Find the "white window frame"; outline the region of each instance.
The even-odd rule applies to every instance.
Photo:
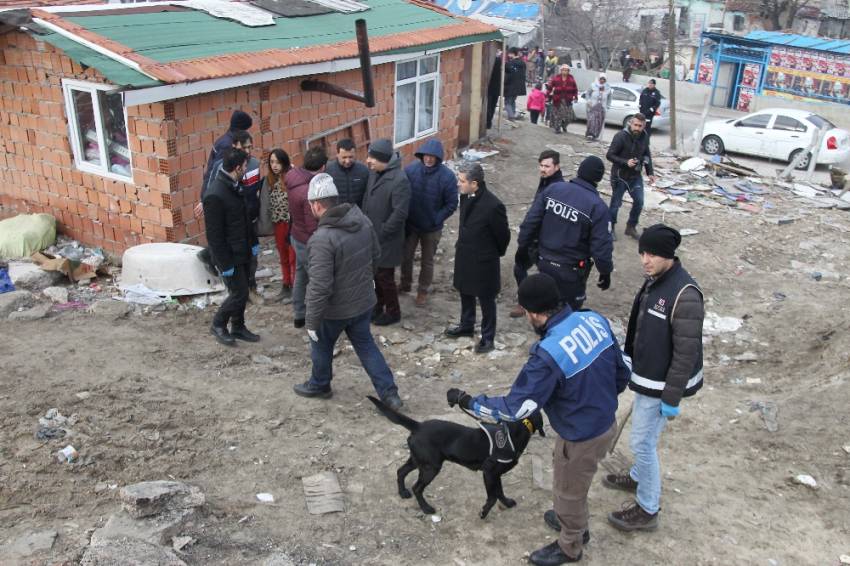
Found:
[[[440,99],[441,57],[439,52],[395,62],[394,72],[394,92],[393,133],[394,147],[400,147],[417,141],[430,136],[437,132],[439,128]],[[411,83],[415,83],[414,124],[414,136],[408,139],[398,140],[396,130],[396,118],[398,107],[398,88]],[[433,104],[434,112],[433,126],[419,133],[420,84],[432,81],[435,83]],[[417,74],[410,78],[398,80],[398,66],[416,61]],[[436,58],[436,68],[434,72],[422,75],[419,74],[420,60]]]
[[[76,166],[79,170],[115,180],[132,183],[133,179],[132,153],[129,148],[129,131],[128,135],[128,152],[130,164],[130,176],[125,176],[114,173],[109,170],[108,150],[106,141],[100,102],[99,92],[110,94],[117,94],[117,88],[112,85],[88,82],[70,79],[62,79],[62,85],[69,130],[69,136]],[[72,91],[88,92],[92,96],[96,130],[98,136],[101,166],[93,165],[85,160],[85,151],[81,144],[82,137],[72,95]],[[123,105],[123,94],[122,103],[124,114],[125,128],[128,124],[126,106]]]

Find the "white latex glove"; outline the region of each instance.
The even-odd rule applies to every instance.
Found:
[[[318,342],[319,338],[317,332],[313,330],[307,330],[308,335],[310,339],[314,342]]]

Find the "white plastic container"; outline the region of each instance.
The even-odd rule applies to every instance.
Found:
[[[152,243],[132,247],[126,250],[123,256],[119,288],[124,289],[140,284],[163,295],[180,296],[216,292],[224,290],[224,286],[219,277],[211,275],[197,255],[202,247],[176,243]]]

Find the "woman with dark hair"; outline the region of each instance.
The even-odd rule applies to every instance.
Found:
[[[454,338],[465,336],[473,338],[476,314],[476,298],[480,304],[482,313],[481,338],[475,348],[475,353],[486,353],[493,350],[496,326],[496,297],[500,290],[500,257],[504,256],[511,237],[505,206],[485,185],[483,168],[478,163],[464,162],[458,170],[458,187],[461,194],[460,200],[459,230],[456,248],[453,285],[460,292],[461,304],[460,325],[445,330],[446,336]]]
[[[290,157],[283,149],[275,149],[270,152],[267,165],[268,173],[264,181],[265,185],[263,189],[268,191],[272,219],[275,227],[274,234],[279,255],[282,273],[282,289],[276,300],[286,303],[291,301],[292,287],[294,279],[295,265],[295,255],[294,248],[289,244],[290,221],[288,198],[283,179],[286,173],[291,167]]]

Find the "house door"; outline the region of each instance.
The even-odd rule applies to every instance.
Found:
[[[738,75],[738,63],[721,62],[719,68],[715,71],[717,72],[716,85],[713,91],[713,96],[711,102],[711,106],[726,107],[731,107],[736,85],[735,81]]]

